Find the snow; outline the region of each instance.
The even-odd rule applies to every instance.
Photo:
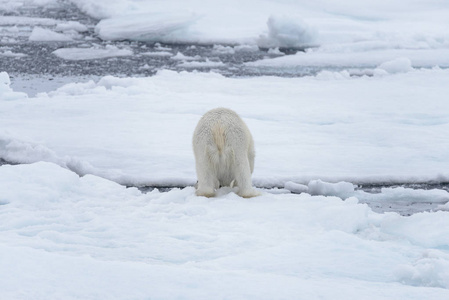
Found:
[[[431,189],[427,190],[421,189],[416,189],[400,187],[388,188],[381,188],[380,191],[374,192],[366,192],[362,190],[356,190],[354,184],[347,182],[343,182],[331,183],[320,180],[312,180],[306,185],[305,185],[289,181],[285,183],[284,188],[293,193],[307,193],[314,195],[335,196],[344,199],[355,197],[359,200],[365,203],[368,202],[372,204],[376,203],[385,205],[388,203],[400,203],[404,204],[421,203],[449,203],[449,192],[438,189]],[[442,204],[439,208],[441,210],[445,210],[445,208]]]
[[[37,26],[53,26],[58,24],[59,23],[57,20],[48,18],[27,17],[13,16],[3,16],[0,20],[0,25],[11,25],[22,26],[26,25]]]
[[[176,38],[170,38],[174,32],[179,32],[183,28],[194,22],[198,18],[196,15],[187,13],[165,13],[163,14],[135,14],[117,17],[100,21],[95,29],[100,38],[107,40],[122,40],[127,39],[136,40],[165,42],[167,37],[172,42],[176,41]]]
[[[0,52],[0,56],[9,57],[17,58],[21,58],[27,56],[26,54],[22,53],[17,53],[13,52],[10,50],[6,50],[2,52]]]
[[[73,40],[70,36],[56,32],[52,31],[53,30],[38,27],[34,27],[29,38],[30,41],[34,41],[34,42],[38,41],[42,42],[55,41],[61,41],[65,42],[69,41],[73,41]]]
[[[16,100],[19,99],[27,98],[27,94],[18,92],[14,92],[10,87],[11,82],[9,76],[6,72],[0,72],[0,101]]]
[[[67,60],[88,60],[108,58],[114,57],[125,56],[129,56],[133,55],[133,51],[129,49],[121,49],[115,46],[108,45],[103,48],[96,47],[84,48],[61,48],[54,51],[53,50],[53,54],[60,58]]]
[[[267,22],[268,30],[268,35],[261,35],[258,41],[258,46],[265,48],[277,48],[281,47],[290,48],[299,48],[313,45],[317,38],[317,33],[315,29],[310,27],[301,20],[284,16],[270,16]]]
[[[449,70],[438,69],[412,71],[373,77],[351,77],[346,73],[332,73],[300,78],[261,77],[247,78],[227,78],[215,73],[160,71],[155,76],[146,78],[121,78],[106,76],[96,82],[70,83],[52,92],[39,94],[31,100],[0,101],[0,108],[3,114],[0,120],[0,156],[9,161],[30,163],[42,160],[53,162],[82,174],[90,173],[127,185],[156,185],[181,186],[195,184],[195,175],[191,141],[193,130],[203,113],[214,107],[226,106],[240,113],[253,134],[256,146],[256,166],[253,178],[256,185],[266,187],[283,187],[287,180],[306,185],[311,181],[364,183],[445,182],[449,180],[447,151],[449,147],[446,137],[449,127],[447,94]],[[23,94],[14,95],[6,83],[3,90],[9,93],[9,98],[23,98]],[[96,55],[88,49],[82,54]]]
[[[192,61],[201,59],[202,58],[198,55],[191,57],[193,56],[189,56],[182,54],[184,53],[178,52],[177,53],[175,56],[171,57],[171,59],[181,61]]]
[[[382,70],[386,72],[391,74],[400,73],[404,73],[408,72],[412,70],[412,64],[409,58],[398,58],[397,59],[390,61],[385,62],[378,66],[377,70]]]
[[[409,60],[412,67],[419,68],[431,68],[437,66],[446,68],[449,67],[449,49],[422,50],[396,49],[356,51],[349,51],[341,53],[340,51],[328,51],[319,49],[303,52],[299,52],[295,55],[291,56],[285,56],[272,59],[265,59],[254,62],[247,63],[248,66],[267,67],[281,67],[285,68],[302,67],[324,67],[345,68],[373,68],[388,62],[400,59],[404,62]]]
[[[68,31],[85,32],[88,30],[87,26],[76,21],[69,21],[66,23],[60,23],[56,25],[55,31],[65,32]]]
[[[289,181],[285,183],[284,186],[285,189],[290,191],[294,193],[303,193],[308,192],[308,186],[306,185],[300,184],[290,181]]]
[[[449,295],[448,212],[422,213],[404,218],[394,213],[377,214],[353,198],[344,201],[336,197],[265,193],[260,197],[245,200],[224,189],[217,198],[195,197],[193,186],[162,193],[158,190],[144,195],[134,188],[129,189],[107,180],[91,175],[81,177],[52,163],[39,162],[32,165],[0,166],[1,216],[0,255],[1,295],[6,298],[63,299],[89,299],[160,298],[209,299],[212,294],[217,298],[240,299],[263,299],[296,298],[298,293],[310,299],[346,299],[356,297],[367,299],[446,299]]]
[[[322,65],[328,63],[333,64],[345,58],[345,63],[351,62],[355,53],[353,63],[358,65],[360,61],[367,65],[373,66],[402,57],[410,59],[414,66],[431,65],[449,66],[448,55],[449,36],[447,32],[447,16],[449,12],[449,6],[446,2],[437,0],[418,0],[405,3],[399,0],[387,1],[361,1],[347,0],[338,2],[326,0],[312,2],[303,0],[297,1],[265,0],[262,5],[250,0],[219,0],[208,3],[199,0],[146,2],[135,0],[110,1],[72,0],[82,10],[94,17],[102,19],[96,28],[100,37],[107,40],[130,39],[169,43],[253,45],[266,48],[289,47],[301,48],[315,46],[320,47],[297,58],[289,57],[279,61],[300,64],[311,60]]]
[[[213,46],[212,51],[226,55],[269,47],[269,53],[283,56],[248,63],[246,67],[289,69],[317,67],[318,75],[298,78],[264,77],[228,78],[216,73],[158,71],[155,76],[138,78],[105,76],[94,80],[72,80],[55,90],[29,95],[12,90],[8,70],[0,70],[0,279],[0,298],[11,299],[367,299],[449,299],[449,193],[443,189],[381,188],[374,191],[360,190],[359,184],[387,183],[449,182],[449,114],[449,68],[448,3],[438,0],[418,0],[407,3],[398,0],[336,1],[230,0],[204,1],[70,0],[89,15],[101,19],[95,29],[100,38],[113,40],[132,39],[164,43],[199,43]],[[238,197],[235,188],[221,188],[216,198],[195,197],[193,185],[196,180],[191,142],[193,130],[204,112],[221,105],[238,111],[252,132],[257,149],[253,181],[263,196],[247,199]],[[69,60],[100,59],[138,55],[171,57],[187,69],[220,68],[224,63],[173,52],[169,46],[156,43],[156,51],[137,54],[125,47],[73,45],[53,51],[54,57]],[[30,40],[78,39],[87,28],[85,24],[50,19],[1,16],[0,24],[12,39],[26,27],[31,33]],[[366,203],[383,205],[436,203],[435,210],[404,217],[397,213],[375,213]],[[12,12],[22,5],[52,6],[57,0],[0,0],[1,9]],[[156,189],[145,194],[133,186],[180,186],[164,193]],[[3,46],[0,57],[19,60],[23,55]],[[285,47],[308,48],[293,55],[282,55]]]
[[[164,51],[158,51],[156,52],[144,52],[139,54],[142,55],[153,57],[170,57],[174,55],[170,52]]]
[[[198,0],[149,2],[134,0],[109,1],[73,0],[72,2],[85,12],[101,20],[96,26],[95,30],[99,37],[106,40],[121,40],[126,39],[155,42],[219,45],[216,52],[232,54],[234,50],[231,46],[269,48],[269,53],[283,54],[278,48],[292,48],[307,49],[307,51],[272,59],[263,59],[246,65],[261,68],[284,68],[288,69],[310,67],[359,68],[354,73],[382,76],[387,72],[403,72],[413,68],[449,67],[449,39],[447,23],[449,5],[443,1],[435,0],[430,1],[418,0],[405,4],[401,1],[360,1],[348,0],[336,2],[327,0],[311,2],[302,0],[298,1],[264,0],[262,6],[251,0],[219,0],[208,3]],[[394,66],[384,64],[396,61]]]
[[[0,23],[1,28],[9,32],[9,36],[11,36],[12,41],[4,41],[10,43],[17,42],[17,37],[25,35],[28,37],[29,41],[38,42],[50,42],[54,41],[63,42],[70,42],[74,40],[80,39],[83,37],[78,33],[88,31],[87,26],[76,21],[63,21],[55,19],[47,18],[12,16],[2,16]]]
[[[191,68],[195,69],[198,68],[217,68],[225,66],[225,65],[223,62],[219,61],[211,61],[208,59],[205,60],[207,61],[183,61],[179,66],[179,67],[186,68]]]
[[[445,203],[447,204],[440,205],[439,204],[438,209],[444,211],[449,211],[449,202]]]
[[[339,197],[343,199],[350,197],[354,192],[354,185],[348,182],[328,183],[324,182],[321,180],[313,180],[308,183],[308,188],[307,192],[313,195],[335,196]]]

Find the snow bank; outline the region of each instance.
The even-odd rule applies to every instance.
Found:
[[[308,192],[308,186],[306,185],[301,184],[290,181],[289,181],[285,183],[284,188],[288,190],[293,193],[301,193]]]
[[[314,180],[308,183],[308,192],[312,195],[336,196],[344,199],[349,197],[354,194],[354,185],[348,182],[328,183],[324,182],[321,180]]]
[[[445,211],[449,211],[449,202],[443,205],[439,205],[438,208],[440,210]]]
[[[378,66],[377,70],[381,70],[391,74],[401,73],[405,73],[410,71],[413,69],[412,66],[412,62],[407,58],[397,58],[397,59],[390,61],[385,62]]]
[[[342,76],[338,81],[329,76],[294,78],[261,77],[255,78],[227,78],[215,73],[195,73],[163,71],[150,78],[125,78],[105,77],[98,82],[72,83],[48,94],[40,94],[30,102],[19,104],[0,101],[0,111],[4,112],[0,121],[0,138],[7,141],[0,150],[3,157],[12,157],[18,162],[38,161],[41,154],[34,156],[23,150],[41,148],[53,151],[54,155],[49,161],[65,166],[73,160],[92,167],[83,171],[88,172],[129,185],[193,185],[196,179],[191,139],[196,124],[205,111],[215,107],[226,106],[238,112],[248,125],[254,137],[257,152],[253,180],[255,185],[265,187],[283,187],[289,180],[303,185],[320,178],[323,182],[377,183],[447,181],[449,177],[446,136],[449,129],[449,120],[445,112],[449,110],[446,96],[449,92],[447,82],[449,70],[431,69],[374,77],[358,77]],[[34,146],[5,147],[12,143]],[[4,92],[10,91],[8,86],[4,85]]]
[[[14,100],[27,98],[27,94],[18,92],[14,92],[10,87],[11,82],[8,73],[4,72],[0,72],[0,101],[5,100]]]
[[[337,197],[285,194],[266,194],[246,201],[228,190],[222,189],[219,197],[211,199],[195,196],[193,187],[162,193],[156,190],[144,195],[134,188],[128,189],[113,182],[91,175],[82,177],[50,163],[41,163],[0,167],[0,258],[0,296],[5,298],[86,299],[161,298],[210,299],[210,294],[217,298],[238,299],[256,299],[295,298],[300,294],[312,299],[444,299],[449,296],[448,212],[422,213],[409,217],[402,217],[394,213],[380,215],[372,212],[366,205],[360,204],[353,198],[343,201]]]
[[[122,0],[113,2],[105,0],[71,0],[81,9],[92,16],[102,19],[96,30],[103,39],[130,39],[156,41],[171,43],[182,43],[258,45],[262,47],[301,47],[317,45],[324,56],[332,55],[333,59],[339,59],[339,54],[350,60],[353,55],[363,57],[367,64],[374,67],[384,62],[398,58],[397,56],[378,60],[376,53],[386,51],[402,50],[433,60],[447,61],[448,55],[440,56],[440,50],[447,50],[449,39],[447,32],[447,16],[449,12],[449,6],[441,1],[416,0],[406,5],[401,0],[385,1],[368,1],[358,2],[353,0],[335,1],[325,0],[312,3],[305,0],[291,1],[267,0],[261,5],[251,0],[218,0],[206,3],[199,0],[182,0],[149,2],[136,0]],[[413,58],[402,53],[401,57],[408,57],[413,62]],[[421,50],[427,51],[431,55],[424,55]]]
[[[266,0],[261,6],[251,0],[218,0],[206,3],[199,0],[148,1],[132,0],[118,0],[113,2],[106,0],[70,0],[83,11],[100,20],[95,29],[99,37],[106,40],[135,40],[170,43],[240,45],[259,46],[265,48],[301,48],[313,46],[313,49],[302,55],[291,56],[259,62],[260,66],[325,66],[369,68],[373,69],[387,62],[402,58],[409,59],[413,68],[422,67],[449,67],[448,54],[449,37],[447,33],[447,16],[449,12],[449,5],[440,1],[417,0],[405,5],[400,0],[386,1],[364,1],[363,4],[353,0],[336,1],[324,0],[312,3],[305,0],[292,1]],[[85,26],[73,23],[60,25],[60,20],[3,16],[0,24],[9,25],[56,26],[56,31],[66,33],[71,30],[75,32],[86,31]],[[402,73],[410,69],[408,65],[397,65]],[[34,1],[35,5],[43,5],[47,2]],[[380,67],[377,75],[384,74]]]
[[[133,40],[163,42],[169,41],[173,43],[178,41],[176,35],[182,36],[185,30],[198,19],[198,16],[194,14],[184,13],[169,13],[138,14],[126,15],[103,20],[98,23],[95,30],[99,37],[106,40]]]
[[[258,41],[258,45],[263,48],[277,48],[281,47],[288,48],[299,48],[310,47],[317,39],[317,31],[301,20],[291,18],[284,16],[271,16],[268,20],[267,24],[268,28],[268,35],[261,35]]]
[[[437,66],[446,68],[449,67],[449,49],[421,49],[417,50],[403,49],[367,49],[363,51],[355,51],[351,49],[345,50],[332,50],[318,48],[304,52],[299,52],[295,55],[291,55],[245,63],[248,66],[282,68],[316,67],[337,68],[375,68],[381,66],[382,70],[386,72],[385,68],[394,73],[410,71],[412,68],[431,68]]]

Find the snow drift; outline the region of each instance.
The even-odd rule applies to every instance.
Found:
[[[445,113],[449,108],[446,99],[448,70],[432,69],[370,77],[357,77],[343,76],[339,73],[321,74],[315,77],[291,78],[262,77],[256,78],[227,78],[215,73],[195,73],[163,71],[150,78],[119,78],[107,76],[97,82],[73,83],[64,86],[53,92],[40,94],[31,101],[26,99],[24,93],[13,93],[7,83],[2,87],[3,99],[18,99],[18,101],[0,101],[0,109],[4,113],[0,119],[0,152],[4,159],[20,163],[44,160],[67,166],[76,161],[82,170],[128,185],[185,186],[195,183],[194,162],[191,146],[191,136],[200,117],[208,110],[225,104],[239,113],[248,125],[254,137],[256,149],[256,167],[253,176],[254,185],[263,187],[282,186],[288,181],[304,184],[317,179],[329,182],[373,183],[378,182],[443,182],[448,180],[447,136],[449,120]],[[7,74],[3,73],[3,80],[9,82]]]
[[[194,14],[174,12],[162,13],[125,15],[100,21],[94,30],[101,38],[107,40],[135,40],[161,42],[167,41],[176,43],[178,35],[180,39],[190,25],[194,23],[200,17]]]
[[[367,299],[446,299],[449,295],[449,256],[447,250],[449,243],[449,212],[423,213],[404,218],[394,213],[377,214],[353,197],[344,201],[337,197],[266,193],[260,197],[244,200],[228,190],[222,190],[218,197],[211,199],[195,196],[193,187],[162,193],[156,190],[144,195],[134,188],[128,189],[113,182],[91,175],[81,177],[52,163],[39,162],[33,165],[0,166],[0,277],[0,295],[6,298],[61,299],[88,299],[161,298],[210,299],[211,294],[217,298],[240,299],[263,299],[294,298],[304,294],[310,299],[345,299],[361,297]]]

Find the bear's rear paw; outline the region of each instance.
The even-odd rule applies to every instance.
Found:
[[[252,189],[241,191],[238,192],[238,195],[244,198],[248,198],[260,196],[263,195],[259,191],[253,188]]]
[[[208,198],[213,197],[215,196],[215,192],[214,190],[204,189],[197,189],[195,193],[197,196],[201,196],[208,197]]]

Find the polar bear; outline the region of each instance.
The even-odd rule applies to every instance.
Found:
[[[246,198],[258,196],[260,193],[252,187],[251,175],[254,169],[254,162],[255,154],[253,138],[247,126],[237,113],[229,109],[223,108],[216,108],[205,113],[198,123],[194,132],[193,139],[193,149],[196,162],[196,170],[198,179],[197,186],[196,195],[200,196],[213,197],[215,194],[215,190],[222,186],[239,187],[238,194]]]

